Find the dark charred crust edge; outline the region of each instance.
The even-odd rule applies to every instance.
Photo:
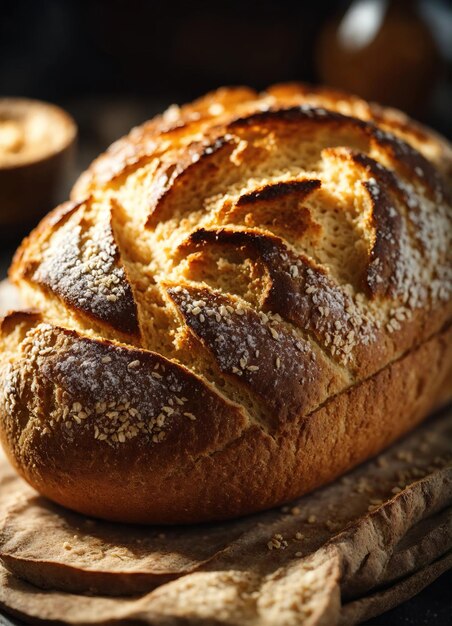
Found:
[[[125,277],[126,298],[128,302],[125,313],[114,319],[109,316],[100,316],[92,312],[86,307],[81,307],[78,298],[74,297],[64,296],[45,282],[36,280],[32,278],[38,264],[26,260],[27,250],[31,244],[39,241],[40,237],[51,238],[56,230],[64,225],[67,219],[86,206],[90,199],[89,197],[76,202],[68,201],[60,205],[44,218],[34,230],[22,243],[15,255],[9,271],[11,282],[15,283],[22,278],[38,285],[40,289],[56,298],[84,317],[96,323],[108,326],[131,337],[138,337],[140,333],[137,308],[125,267],[120,263],[120,251],[114,233],[110,215],[110,225],[116,249],[114,262],[123,266]]]
[[[429,193],[442,198],[447,196],[447,190],[441,176],[436,168],[419,152],[408,143],[388,131],[384,131],[372,124],[373,129],[371,135],[374,142],[383,149],[387,149],[393,158],[409,175],[414,177],[418,182],[424,185]]]
[[[372,204],[371,222],[375,235],[375,240],[371,249],[369,261],[366,272],[365,287],[370,296],[385,295],[395,296],[396,288],[394,281],[394,276],[398,259],[400,255],[399,243],[402,230],[402,219],[399,212],[391,203],[384,187],[379,186],[377,195],[369,182],[365,181],[361,183],[365,189]],[[380,271],[374,271],[375,263],[381,267]]]
[[[307,104],[288,107],[276,107],[254,113],[247,116],[239,117],[234,120],[227,125],[226,129],[231,131],[252,126],[257,126],[263,123],[273,122],[298,123],[302,121],[317,122],[334,122],[351,123],[362,128],[367,126],[366,122],[324,108]]]
[[[232,245],[246,248],[248,252],[252,253],[254,251],[262,256],[260,260],[265,264],[269,254],[277,250],[283,252],[289,252],[289,249],[281,238],[270,233],[246,229],[235,229],[228,227],[213,229],[207,229],[201,228],[195,231],[180,245],[178,249],[182,254],[189,251],[193,248],[200,248],[206,245]],[[321,274],[326,275],[327,273],[325,269],[301,253],[297,253],[297,259],[302,262],[308,267]]]
[[[302,200],[321,187],[321,181],[317,179],[307,179],[303,180],[294,180],[284,181],[266,185],[258,189],[243,195],[238,198],[236,206],[242,206],[257,203],[255,202],[274,200],[297,194],[300,200]]]

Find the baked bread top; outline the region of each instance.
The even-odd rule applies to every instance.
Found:
[[[290,84],[273,86],[260,95],[247,88],[221,89],[181,108],[175,106],[118,141],[83,174],[73,189],[71,201],[53,211],[20,247],[9,274],[34,312],[10,316],[3,323],[4,361],[8,363],[4,400],[7,414],[34,415],[28,427],[29,449],[36,456],[36,431],[49,437],[55,428],[59,438],[97,448],[103,456],[131,445],[151,448],[168,476],[179,461],[178,453],[195,464],[199,458],[220,453],[251,429],[275,441],[288,423],[304,419],[334,397],[360,384],[441,332],[451,322],[451,194],[452,150],[447,142],[399,113],[332,90]],[[28,441],[21,430],[21,446]]]

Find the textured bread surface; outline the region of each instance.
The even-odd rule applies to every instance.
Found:
[[[182,523],[228,518],[274,506],[322,485],[381,450],[425,417],[441,396],[450,395],[451,345],[451,149],[447,142],[399,113],[340,93],[298,85],[278,85],[260,95],[246,88],[222,89],[181,108],[173,107],[117,142],[77,181],[70,201],[49,214],[18,250],[10,274],[30,310],[8,314],[1,324],[1,360],[0,433],[6,452],[20,473],[42,494],[76,511],[115,521]]]

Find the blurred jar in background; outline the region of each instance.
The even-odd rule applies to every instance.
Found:
[[[367,99],[394,106],[414,114],[420,114],[426,106],[439,74],[440,58],[435,41],[429,28],[419,12],[417,2],[412,0],[353,0],[342,15],[328,22],[321,31],[317,45],[316,62],[322,82],[349,91]]]

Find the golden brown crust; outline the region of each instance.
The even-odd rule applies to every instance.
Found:
[[[132,132],[98,158],[74,188],[72,201],[49,215],[22,245],[11,268],[11,278],[43,318],[10,316],[1,328],[3,393],[0,403],[1,433],[10,457],[29,482],[51,498],[77,510],[109,519],[145,522],[189,522],[233,516],[274,505],[324,483],[387,445],[428,413],[451,362],[451,212],[448,172],[451,161],[449,144],[400,115],[334,91],[300,85],[278,85],[259,95],[245,88],[220,90],[180,109],[176,107]],[[92,502],[92,488],[100,495]]]
[[[22,345],[22,353],[4,373],[5,387],[2,396],[2,443],[19,473],[47,497],[82,513],[120,521],[166,523],[228,518],[287,501],[328,481],[372,455],[417,423],[430,407],[452,362],[450,329],[367,380],[324,402],[322,407],[308,414],[297,411],[297,398],[286,397],[291,416],[284,415],[281,428],[267,431],[247,421],[240,408],[230,405],[187,371],[155,354],[79,337],[75,333],[40,324],[29,330]],[[269,390],[277,399],[269,402],[271,410],[280,409],[278,388]],[[263,376],[259,384],[270,384]],[[95,485],[96,498],[91,497]]]

